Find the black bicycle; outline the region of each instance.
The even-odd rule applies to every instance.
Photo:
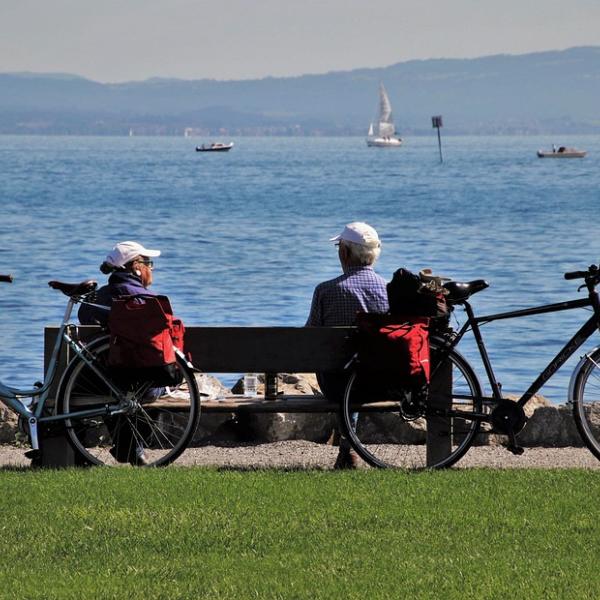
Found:
[[[475,316],[468,298],[489,287],[485,280],[446,283],[448,303],[454,307],[462,307],[466,313],[466,323],[457,331],[449,330],[430,339],[432,375],[428,394],[410,394],[395,378],[393,372],[379,373],[376,387],[359,368],[354,368],[347,385],[342,410],[345,432],[354,448],[363,459],[375,466],[414,469],[449,467],[465,455],[480,433],[499,433],[508,436],[507,448],[515,454],[524,452],[517,442],[517,436],[527,422],[523,407],[600,326],[600,301],[596,287],[600,280],[600,268],[593,264],[587,270],[565,273],[565,280],[584,279],[579,289],[586,289],[588,293],[586,298],[483,316]],[[590,307],[593,314],[570,339],[516,402],[502,397],[501,387],[496,378],[480,330],[480,325],[495,321]],[[583,440],[592,453],[600,460],[600,345],[582,357],[572,373],[568,394],[577,426]],[[473,333],[491,390],[491,396],[484,396],[478,378],[468,361],[455,349],[469,330]]]

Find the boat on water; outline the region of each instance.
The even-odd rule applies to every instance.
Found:
[[[376,118],[370,125],[366,141],[368,147],[399,147],[402,143],[402,139],[397,136],[393,119],[391,104],[383,83],[380,83],[379,92],[379,104]]]
[[[215,142],[208,145],[196,146],[196,152],[225,152],[230,150],[234,146],[234,142],[227,143]]]
[[[586,157],[587,151],[563,146],[558,147],[554,146],[552,150],[538,150],[536,155],[540,158],[581,158]]]

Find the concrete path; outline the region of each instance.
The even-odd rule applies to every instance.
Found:
[[[209,446],[189,449],[176,461],[175,465],[186,466],[203,466],[246,469],[257,468],[315,469],[330,469],[334,463],[338,448],[304,441],[281,442],[246,446],[224,447]],[[522,456],[515,456],[502,447],[488,447],[473,447],[454,468],[484,467],[489,468],[575,468],[600,469],[600,462],[586,448],[528,448]],[[25,449],[3,444],[0,448],[0,468],[13,466],[28,467],[30,462],[24,455]]]

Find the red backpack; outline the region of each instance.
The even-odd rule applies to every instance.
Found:
[[[182,321],[174,317],[169,300],[166,296],[135,295],[122,297],[113,301],[108,322],[110,334],[110,345],[108,363],[116,373],[129,380],[152,380],[156,386],[176,385],[182,381],[182,375],[176,364],[175,347],[183,351],[184,334],[185,330]]]

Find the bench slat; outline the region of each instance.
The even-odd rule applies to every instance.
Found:
[[[355,327],[324,328],[286,327],[188,327],[186,331],[185,343],[187,352],[191,352],[193,364],[202,371],[218,373],[253,372],[270,372],[274,373],[330,371],[341,370],[354,354],[353,336],[355,331]]]
[[[270,373],[304,373],[341,370],[354,354],[354,336],[357,328],[351,327],[219,327],[187,326],[186,330],[185,345],[186,352],[190,353],[195,367],[209,373],[242,373],[247,372]],[[45,331],[45,367],[48,366],[51,350],[58,331],[58,327],[47,327]],[[101,332],[101,328],[94,326],[78,326],[78,333],[81,339],[89,339]],[[65,368],[68,357],[64,356],[60,366],[61,371]]]

